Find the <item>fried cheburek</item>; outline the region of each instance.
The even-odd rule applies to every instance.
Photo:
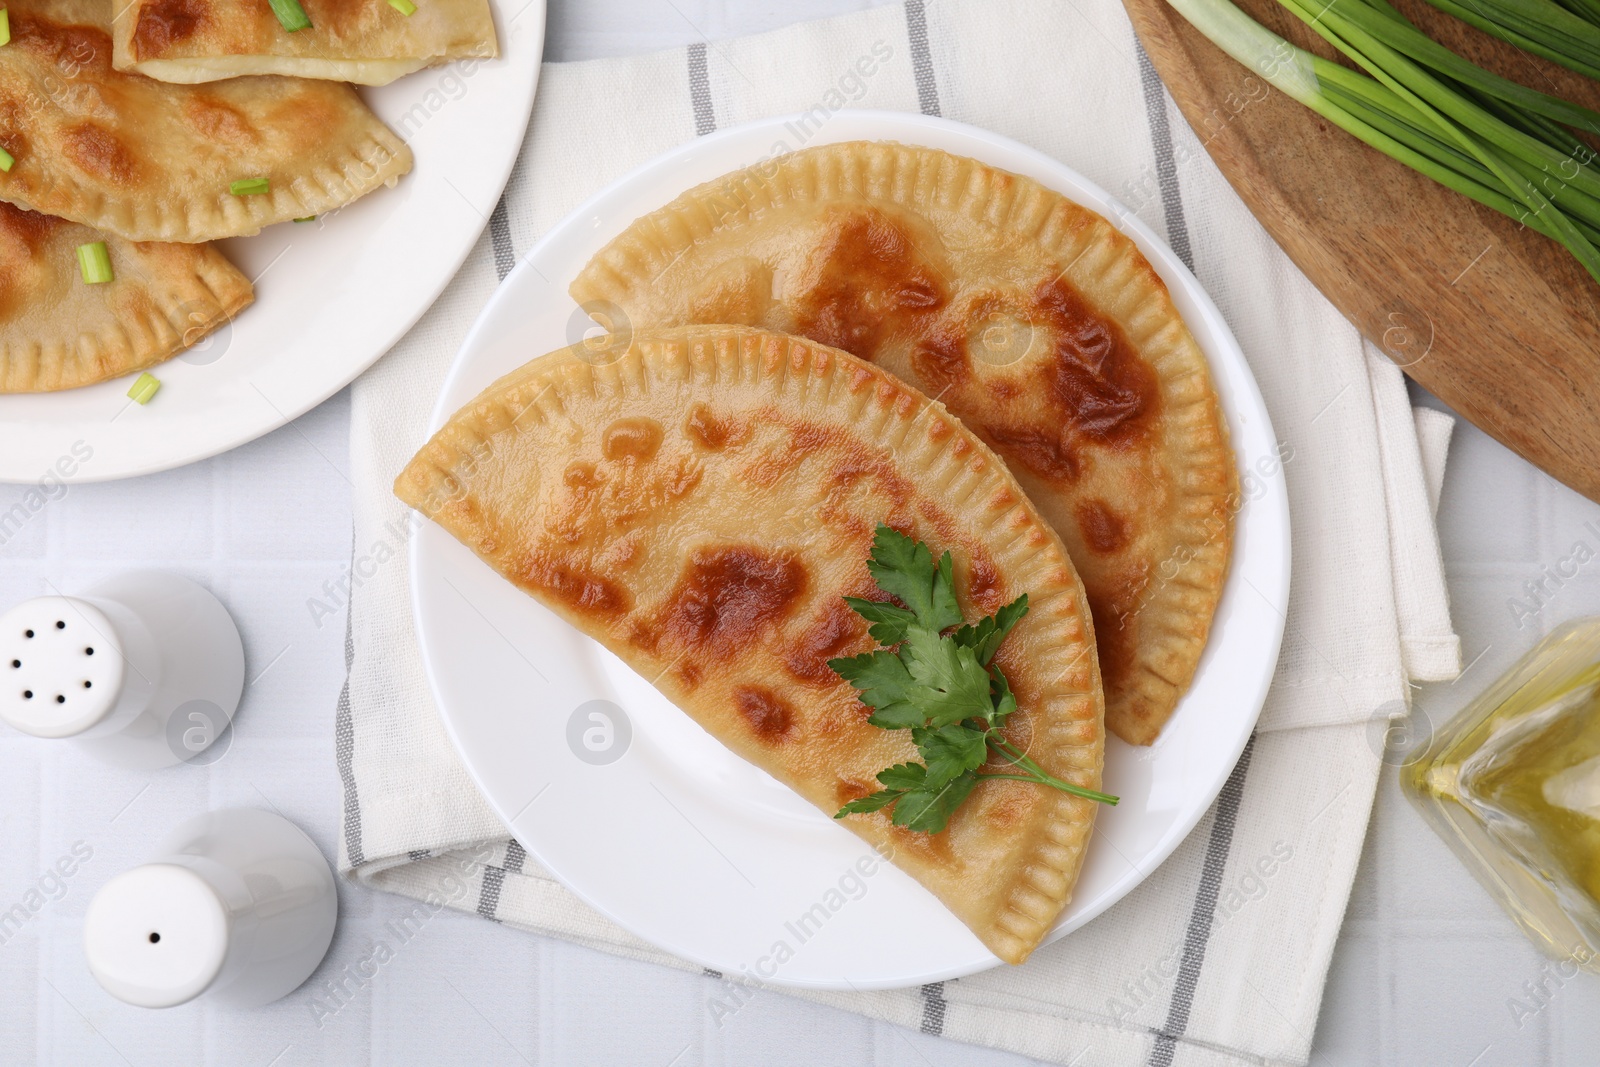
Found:
[[[488,0],[425,0],[408,15],[379,0],[300,0],[311,27],[289,33],[263,0],[120,0],[113,26],[113,62],[116,70],[137,72],[162,81],[191,84],[249,75],[271,74],[381,86],[417,70],[458,59],[495,57],[499,52]]]
[[[853,688],[827,662],[875,647],[864,622],[841,598],[876,594],[866,563],[880,521],[953,555],[955,593],[966,616],[986,615],[1025,591],[1030,608],[996,655],[1020,707],[1004,727],[1009,738],[1058,779],[1098,789],[1103,757],[1102,703],[1088,606],[1066,551],[995,455],[947,412],[878,367],[804,339],[734,327],[697,327],[624,342],[602,362],[580,347],[537,359],[493,384],[454,415],[399,475],[395,491],[519,587],[620,657],[723,743],[828,813],[877,789],[876,772],[917,755],[906,730],[878,729]],[[1021,963],[1050,929],[1074,890],[1097,804],[1032,783],[984,778],[939,834],[893,826],[885,810],[841,820],[927,887],[1002,959]]]
[[[0,203],[0,393],[56,391],[88,385],[160,363],[227,322],[254,300],[251,283],[209,244],[131,243],[75,223]],[[90,285],[81,280],[75,248],[97,242],[105,243],[113,273],[112,281]]]

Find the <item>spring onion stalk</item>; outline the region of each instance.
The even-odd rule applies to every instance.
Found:
[[[1498,177],[1510,194],[1536,216],[1543,215],[1563,245],[1600,281],[1600,251],[1545,194],[1571,190],[1590,195],[1600,192],[1600,175],[1578,160],[1502,122],[1359,28],[1347,26],[1348,39],[1333,31],[1330,7],[1317,12],[1307,5],[1315,0],[1283,0],[1283,4],[1333,45],[1423,115],[1430,127],[1468,152]],[[1583,204],[1576,196],[1565,196],[1563,207],[1569,211]],[[1540,180],[1544,175],[1556,179],[1553,185]]]
[[[266,178],[252,178],[238,180],[231,183],[229,187],[230,194],[237,196],[260,195],[267,194],[270,190],[270,181]]]
[[[1343,19],[1338,12],[1358,6],[1357,0],[1320,7],[1319,0],[1283,0],[1284,5],[1364,70],[1427,113],[1442,132],[1468,147],[1470,141],[1460,139],[1463,130],[1500,150],[1500,154],[1539,166],[1560,167],[1570,156],[1508,124],[1460,94],[1365,30]],[[1585,166],[1572,167],[1571,183],[1600,196],[1600,175]]]
[[[161,381],[147,372],[143,372],[133,384],[127,394],[128,397],[141,405],[147,405],[161,387]]]
[[[388,0],[389,5],[404,16],[408,17],[415,13],[416,9],[416,5],[410,0]]]
[[[1558,0],[1561,5],[1576,14],[1595,24],[1600,26],[1600,0]]]
[[[1328,99],[1389,137],[1396,146],[1406,146],[1429,165],[1454,173],[1448,181],[1403,153],[1391,152],[1379,143],[1374,147],[1502,214],[1518,219],[1549,238],[1558,236],[1543,220],[1506,195],[1495,175],[1469,154],[1435,137],[1421,125],[1421,117],[1390,96],[1386,96],[1382,86],[1341,66],[1316,59],[1317,70]],[[1600,242],[1600,227],[1587,235],[1591,241]]]
[[[1600,269],[1600,173],[1589,165],[1597,156],[1561,125],[1596,132],[1600,114],[1485,72],[1426,38],[1383,0],[1286,0],[1280,2],[1366,73],[1360,73],[1312,55],[1259,25],[1228,0],[1168,0],[1169,5],[1216,45],[1283,92],[1359,140],[1436,181],[1561,243],[1599,281]],[[1542,12],[1551,0],[1465,0],[1470,3]],[[1560,14],[1582,23],[1563,7]],[[1453,0],[1429,0],[1440,6]]]
[[[98,284],[113,281],[113,274],[108,251],[104,242],[94,242],[77,246],[76,253],[83,281],[88,284]]]
[[[8,8],[0,7],[0,47],[8,44],[10,40],[10,33]]]
[[[285,32],[294,32],[313,27],[299,0],[268,0],[269,5]]]
[[[1549,0],[1427,0],[1431,5],[1493,36],[1590,77],[1600,78],[1600,26]]]
[[[0,148],[0,172],[9,172],[14,164],[15,160],[4,148]]]
[[[1417,63],[1454,82],[1533,113],[1588,132],[1600,134],[1600,114],[1580,105],[1529,88],[1484,70],[1426,36],[1383,0],[1360,2],[1330,3],[1325,7],[1317,2],[1318,17],[1356,26]]]

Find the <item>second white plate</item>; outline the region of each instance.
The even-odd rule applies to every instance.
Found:
[[[906,874],[878,863],[861,840],[715,740],[621,662],[505,581],[447,534],[428,524],[412,543],[414,611],[427,674],[448,730],[476,783],[530,854],[597,910],[648,942],[729,975],[747,974],[783,986],[859,990],[902,987],[966,975],[999,963],[966,928]],[[1144,750],[1109,741],[1104,782],[1123,802],[1101,812],[1082,878],[1050,939],[1059,938],[1099,915],[1151,873],[1189,833],[1216,797],[1252,731],[1276,664],[1288,595],[1290,525],[1283,479],[1248,475],[1229,578],[1195,682],[1157,744]],[[536,355],[572,342],[588,324],[566,287],[591,256],[630,222],[694,185],[759,161],[783,132],[783,116],[700,138],[656,160],[603,191],[550,232],[504,282],[469,335],[434,411],[434,429],[493,380]],[[1107,194],[1061,163],[998,135],[956,123],[902,113],[846,111],[833,116],[812,143],[877,138],[940,148],[1030,176],[1116,221],[1155,265],[1210,362],[1242,472],[1276,470],[1276,438],[1252,375],[1218,310],[1172,252]]]
[[[48,473],[70,482],[104,481],[170,469],[236,447],[278,428],[336,393],[393,346],[446,288],[485,227],[510,174],[526,130],[539,75],[545,19],[545,0],[491,0],[501,57],[422,70],[380,88],[360,90],[373,111],[412,147],[416,166],[394,189],[381,189],[312,223],[272,225],[257,236],[220,242],[224,253],[256,286],[256,301],[231,323],[173,359],[150,369],[163,386],[148,406],[140,407],[126,397],[133,375],[78,389],[46,394],[0,395],[0,482],[38,482]]]

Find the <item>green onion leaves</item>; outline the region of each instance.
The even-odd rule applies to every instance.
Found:
[[[108,251],[104,242],[94,242],[78,246],[76,252],[81,274],[84,282],[90,284],[98,284],[113,281],[113,274]]]
[[[1596,280],[1600,280],[1600,170],[1593,166],[1600,155],[1570,131],[1600,134],[1600,113],[1485,71],[1426,36],[1384,0],[1279,0],[1284,6],[1365,73],[1359,73],[1303,51],[1254,22],[1228,0],[1169,0],[1170,5],[1229,55],[1265,76],[1270,83],[1356,138],[1455,191],[1516,220],[1563,245]],[[1492,0],[1427,0],[1431,4],[1512,43],[1592,76],[1600,76],[1600,0]]]
[[[141,405],[147,404],[155,395],[161,386],[161,381],[145,371],[135,381],[127,394],[128,397]]]
[[[15,160],[3,147],[0,147],[0,172],[9,172],[13,167]]]
[[[0,47],[8,44],[10,40],[9,13],[7,8],[0,7]]]
[[[298,0],[267,0],[284,31],[291,32],[311,28],[312,24]]]
[[[408,17],[415,13],[416,9],[416,5],[410,0],[387,0],[388,4],[404,16]]]
[[[235,196],[262,195],[270,192],[270,180],[266,178],[251,178],[238,180],[231,183],[228,191]]]

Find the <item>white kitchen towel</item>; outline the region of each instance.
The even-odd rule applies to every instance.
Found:
[[[787,111],[825,118],[848,105],[922,111],[990,128],[1057,157],[1108,189],[1167,239],[1221,306],[1257,376],[1281,440],[1278,460],[1240,475],[1289,496],[1293,525],[1293,586],[1282,657],[1257,733],[1208,817],[1177,852],[1117,907],[1023,965],[911,990],[806,997],[929,1032],[1070,1064],[1305,1064],[1329,961],[1351,885],[1375,789],[1387,719],[1407,706],[1410,634],[1425,639],[1428,678],[1455,668],[1428,487],[1442,463],[1439,433],[1430,432],[1428,472],[1401,377],[1387,364],[1368,361],[1358,335],[1273,244],[1217,171],[1159,83],[1117,0],[912,1],[753,37],[635,58],[546,65],[527,144],[502,201],[482,206],[489,230],[460,275],[420,325],[354,387],[351,452],[356,487],[347,684],[337,707],[337,755],[345,792],[341,869],[361,882],[535,931],[667,966],[692,967],[638,940],[587,908],[531,862],[481,800],[446,739],[422,675],[410,610],[403,548],[417,521],[390,495],[391,480],[425,438],[429,411],[471,321],[522,252],[585,197],[664,150],[718,128]],[[779,995],[726,980],[706,983],[708,1020],[720,1026],[752,996]],[[1241,68],[1234,99],[1243,107],[1270,90]]]

